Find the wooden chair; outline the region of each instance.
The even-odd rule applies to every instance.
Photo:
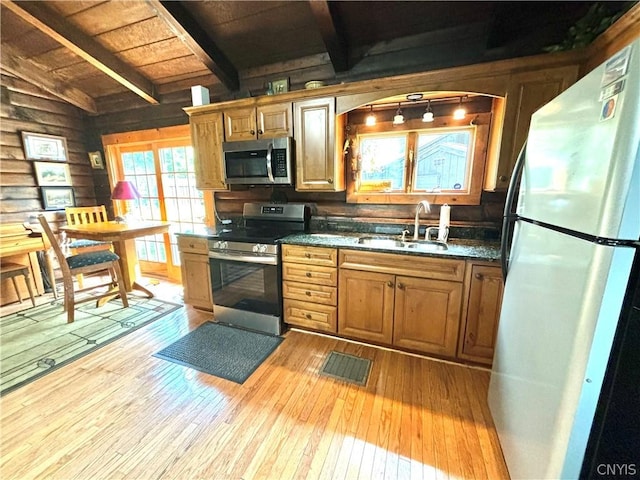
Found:
[[[119,263],[119,257],[114,253],[108,250],[95,251],[66,257],[44,215],[39,215],[38,219],[55,253],[61,268],[64,287],[64,308],[67,313],[67,322],[71,324],[74,320],[75,305],[81,303],[119,295],[125,308],[129,306]],[[74,290],[73,275],[88,273],[96,273],[102,271],[108,271],[111,277],[111,282]],[[117,287],[117,289],[110,289],[107,293],[75,301],[75,294],[106,286],[111,287]]]
[[[17,297],[20,303],[22,303],[22,299],[20,293],[16,280],[16,276],[23,276],[30,295],[31,301],[35,308],[36,305],[28,266],[23,265],[11,262],[0,262],[0,280],[4,280],[10,278],[12,280]]]
[[[106,222],[108,221],[105,205],[100,206],[78,207],[69,207],[65,208],[66,219],[68,225],[88,224]],[[113,250],[111,242],[105,242],[93,240],[81,239],[64,239],[63,245],[69,252],[72,255],[96,251]],[[80,288],[83,288],[83,276],[79,273],[77,280]]]

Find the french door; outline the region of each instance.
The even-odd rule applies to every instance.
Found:
[[[152,137],[161,130],[150,131],[147,136],[142,132],[135,132],[124,139],[119,139],[120,143],[107,145],[106,141],[113,140],[113,136],[103,137],[110,162],[112,185],[119,180],[127,180],[133,183],[140,194],[140,199],[125,201],[114,201],[114,210],[118,216],[126,213],[128,218],[143,220],[161,220],[171,222],[171,226],[168,234],[147,236],[136,239],[136,251],[142,272],[163,276],[180,281],[180,259],[178,251],[176,233],[192,230],[205,225],[206,210],[205,197],[202,192],[195,187],[194,153],[189,136],[175,136],[171,138],[152,138],[146,142],[148,136]],[[175,135],[177,127],[171,127],[170,131]],[[179,131],[188,135],[188,128]]]

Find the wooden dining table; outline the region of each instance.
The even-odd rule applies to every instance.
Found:
[[[168,232],[171,223],[163,221],[133,221],[129,223],[110,221],[106,222],[61,226],[60,230],[66,232],[69,237],[112,242],[116,253],[120,258],[120,263],[125,287],[128,293],[134,290],[142,291],[151,298],[154,294],[137,282],[138,259],[135,246],[135,238]]]

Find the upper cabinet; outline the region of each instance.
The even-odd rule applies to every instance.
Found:
[[[256,107],[238,108],[227,109],[223,111],[224,119],[224,132],[226,141],[256,140],[254,139],[285,137],[293,135],[292,126],[292,102],[278,104],[264,105]]]
[[[296,147],[296,190],[303,191],[341,191],[345,189],[344,163],[342,149],[344,134],[344,115],[336,116],[335,103],[335,97],[304,100],[294,103],[294,127]]]
[[[222,156],[223,128],[223,122],[222,113],[218,112],[211,112],[202,114],[192,115],[190,119],[192,142],[194,149],[196,184],[197,189],[220,190],[225,190],[227,187],[224,181],[224,174]]]
[[[532,114],[570,86],[578,79],[578,65],[572,65],[563,67],[550,68],[516,74],[511,77],[505,97],[504,118],[498,160],[492,171],[489,164],[489,171],[485,183],[485,190],[503,190],[508,187],[513,169],[519,153],[527,137]]]

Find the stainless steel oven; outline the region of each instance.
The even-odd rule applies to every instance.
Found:
[[[278,240],[290,233],[308,229],[308,209],[302,204],[248,204],[243,205],[244,227],[222,233],[216,237],[209,240],[209,259],[213,293],[215,321],[275,335],[279,335],[283,332],[282,307],[280,247]]]
[[[264,252],[253,252],[255,244],[220,240],[210,240],[209,258],[214,302],[214,316],[217,321],[277,335],[282,334],[281,317],[281,274],[277,245],[262,245]]]

